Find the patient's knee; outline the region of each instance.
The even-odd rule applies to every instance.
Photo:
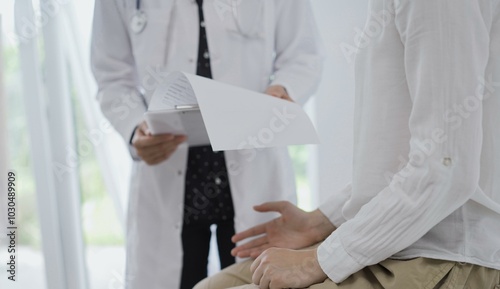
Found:
[[[228,267],[215,275],[205,279],[199,282],[193,289],[224,289],[243,285],[247,285],[252,283],[251,279],[252,275],[250,271],[251,259]]]

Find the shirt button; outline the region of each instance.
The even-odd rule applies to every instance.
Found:
[[[179,170],[178,173],[179,176],[182,176],[183,172],[182,170]]]
[[[194,63],[195,59],[193,58],[189,58],[189,62],[192,63]]]
[[[447,167],[451,166],[452,162],[452,159],[448,157],[446,158],[444,158],[443,161],[443,165]]]

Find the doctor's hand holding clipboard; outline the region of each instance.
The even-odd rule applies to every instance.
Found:
[[[144,120],[136,129],[131,142],[137,153],[140,158],[149,165],[156,165],[168,159],[176,150],[179,145],[186,141],[186,136],[169,134],[153,135],[149,132],[146,122]]]
[[[164,134],[153,135],[149,130],[147,124],[144,120],[136,129],[133,137],[131,143],[136,150],[137,155],[146,163],[151,166],[157,165],[167,160],[175,152],[179,145],[186,141],[187,139],[186,135]],[[268,87],[265,93],[274,97],[293,102],[284,87],[277,85]]]

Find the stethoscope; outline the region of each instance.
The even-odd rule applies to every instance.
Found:
[[[130,24],[130,28],[133,33],[138,34],[142,32],[145,28],[147,24],[147,15],[141,9],[141,0],[136,0],[136,8],[135,13],[131,20]]]
[[[135,13],[131,20],[130,24],[130,28],[133,33],[138,34],[142,32],[145,28],[148,22],[146,13],[141,10],[141,0],[136,0],[136,6]],[[240,21],[240,17],[238,17],[238,11],[237,7],[241,2],[241,0],[232,0],[231,7],[233,17],[236,23],[237,28],[243,36],[247,37],[251,37],[255,36],[254,33],[250,33],[245,31],[241,26]]]

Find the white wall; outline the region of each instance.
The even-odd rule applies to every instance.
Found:
[[[316,120],[316,126],[320,135],[321,144],[315,148],[316,155],[313,159],[316,164],[311,167],[313,190],[319,192],[319,203],[330,194],[341,189],[351,181],[352,163],[352,148],[353,144],[352,127],[354,96],[353,59],[346,58],[341,48],[342,44],[354,45],[355,30],[363,28],[367,11],[368,1],[364,0],[334,1],[330,0],[312,0],[314,10],[317,17],[317,22],[325,45],[328,58],[325,64],[323,80],[314,102],[314,113]]]

